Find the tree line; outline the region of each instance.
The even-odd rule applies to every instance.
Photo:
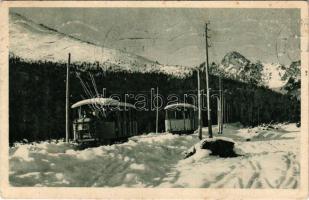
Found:
[[[9,61],[9,138],[11,143],[25,139],[32,141],[65,138],[65,88],[66,64],[53,62],[32,62],[23,60],[18,57],[11,56]],[[105,70],[99,67],[86,67],[81,64],[75,64],[71,64],[70,99],[71,104],[87,97],[82,86],[79,76],[90,87],[92,86],[90,73],[94,79],[98,90],[101,94],[104,87],[106,90],[106,96],[116,93],[124,97],[128,92],[145,94],[146,98],[151,98],[150,95],[151,88],[159,87],[160,95],[167,96],[172,93],[181,97],[186,93],[197,94],[197,73],[193,73],[187,77],[181,78],[161,73],[162,72],[148,73]],[[240,122],[246,126],[253,126],[260,123],[289,121],[290,122],[295,122],[300,120],[300,101],[289,95],[280,94],[266,88],[229,79],[223,77],[223,82],[224,94],[226,102],[226,113],[228,122]],[[139,133],[147,133],[155,130],[155,112],[150,110],[137,112],[138,127]],[[211,75],[210,80],[211,94],[217,93],[219,84],[218,77]],[[217,103],[216,98],[211,98],[211,112],[213,123],[216,123],[217,115],[216,111]],[[162,109],[159,113],[159,131],[164,132],[164,120],[165,114]],[[201,88],[205,90],[205,76],[202,72],[201,77]],[[206,113],[204,110],[203,115],[203,123],[207,124]],[[188,103],[194,103],[190,99]]]

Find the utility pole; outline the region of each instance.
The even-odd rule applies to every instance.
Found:
[[[69,114],[70,110],[69,103],[69,97],[70,93],[69,88],[70,75],[69,77],[70,71],[70,65],[71,55],[69,52],[68,57],[67,69],[66,80],[66,141],[68,144],[69,140],[70,126],[69,121],[70,117]]]
[[[226,109],[225,113],[226,117],[225,115],[225,123],[228,123],[228,104],[226,102],[226,104],[225,111]]]
[[[210,138],[212,138],[213,137],[212,130],[211,116],[210,101],[209,81],[209,66],[208,49],[209,45],[208,44],[208,33],[207,35],[208,30],[207,25],[208,27],[208,23],[206,23],[205,30],[206,49],[206,61],[205,65],[206,83],[207,101],[207,108],[208,126],[208,133]]]
[[[159,95],[158,97],[159,94],[158,93],[158,88],[157,86],[157,91],[156,92],[157,96],[155,97],[157,97],[156,106],[156,132],[158,135],[158,117],[159,113],[158,110],[159,112],[158,104]]]
[[[223,100],[222,97],[222,79],[220,75],[219,76],[219,98],[220,102],[217,103],[220,105],[220,111],[218,112],[220,117],[219,118],[219,129],[218,133],[221,134],[223,133],[223,114],[222,109],[223,111],[222,100]]]
[[[217,120],[218,130],[218,134],[221,134],[221,120],[220,122],[221,118],[221,102],[220,98],[216,96],[217,98],[216,97],[217,101]]]
[[[222,124],[226,123],[226,99],[224,94],[223,96],[223,123]]]
[[[198,69],[197,72],[198,88],[198,136],[201,141],[202,137],[202,122],[201,107],[201,97],[200,82],[200,75],[199,70],[201,69]]]
[[[226,95],[222,94],[222,101],[221,99],[222,103],[222,117],[221,130],[221,134],[223,134],[224,124],[225,122],[226,124],[226,111],[225,100],[225,96]]]

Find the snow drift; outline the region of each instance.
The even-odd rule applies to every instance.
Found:
[[[157,135],[151,134],[146,136],[132,137],[128,143],[85,149],[81,151],[74,150],[73,146],[67,144],[62,142],[58,143],[46,143],[48,142],[18,145],[10,150],[10,165],[11,169],[10,182],[15,186],[78,186],[131,187],[153,187],[158,185],[165,176],[165,173],[171,170],[172,166],[178,162],[182,157],[181,153],[197,141],[196,136],[188,136],[184,137],[170,134]]]

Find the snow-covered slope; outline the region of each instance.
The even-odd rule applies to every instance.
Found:
[[[270,88],[276,90],[276,89],[279,90],[287,83],[287,81],[282,79],[283,75],[285,74],[285,70],[282,65],[278,64],[275,64],[263,63],[262,79],[264,84],[268,86]]]
[[[9,50],[11,55],[17,56],[28,61],[49,61],[61,63],[67,62],[69,51],[71,54],[73,63],[88,63],[97,65],[99,64],[102,68],[110,70],[120,70],[131,72],[161,72],[181,77],[190,74],[193,70],[187,67],[163,65],[140,56],[117,50],[103,47],[84,41],[82,41],[71,36],[66,35],[41,24],[37,24],[30,20],[18,14],[12,13],[10,12],[9,26],[10,38]]]
[[[122,51],[99,46],[95,44],[80,40],[71,36],[59,32],[44,25],[35,23],[18,14],[10,13],[9,27],[10,35],[10,42],[9,47],[11,56],[17,56],[23,59],[31,62],[40,61],[48,61],[62,63],[66,63],[68,58],[69,51],[72,56],[72,62],[78,64],[86,63],[96,67],[99,66],[104,69],[116,71],[139,72],[145,73],[150,72],[158,72],[179,77],[184,77],[192,74],[194,68],[189,67],[165,65],[155,62],[143,57]],[[238,52],[233,51],[226,54],[219,66],[212,67],[210,73],[216,75],[220,74],[225,77],[244,82],[265,86],[276,91],[286,93],[286,90],[282,89],[288,82],[292,72],[298,71],[296,66],[286,74],[286,71],[292,67],[287,68],[277,64],[257,63],[253,63]],[[300,73],[294,77],[300,77]]]
[[[265,85],[274,90],[285,94],[288,94],[297,98],[298,99],[300,99],[300,91],[301,73],[300,71],[301,65],[300,61],[295,61],[297,62],[293,62],[288,66],[286,67],[279,64],[263,64],[264,68],[263,73],[263,81]]]
[[[299,61],[295,61],[297,62],[292,62],[290,66],[287,69],[286,67],[285,73],[282,78],[283,80],[287,81],[285,85],[282,88],[282,90],[286,92],[288,94],[295,97],[300,100],[301,94],[300,96],[301,80],[301,70],[300,72],[301,66],[301,62]]]
[[[103,146],[81,150],[75,150],[71,145],[61,142],[46,142],[27,144],[17,144],[9,150],[10,175],[9,176],[10,184],[16,186],[70,186],[115,187],[155,187],[222,188],[297,188],[300,183],[300,148],[300,129],[293,124],[278,124],[271,127],[261,126],[249,129],[242,127],[238,124],[229,124],[224,126],[224,135],[216,135],[217,130],[214,126],[214,139],[223,137],[235,142],[234,150],[241,156],[228,158],[223,158],[211,155],[208,149],[197,149],[195,154],[184,160],[184,153],[199,142],[197,134],[189,135],[174,135],[169,133],[141,135],[130,138],[127,143]],[[207,128],[203,128],[203,138],[207,136]]]

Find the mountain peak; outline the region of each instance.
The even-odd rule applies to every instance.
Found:
[[[224,57],[221,62],[221,66],[222,65],[226,67],[227,67],[231,64],[235,65],[233,66],[235,67],[239,67],[248,65],[251,62],[241,54],[239,52],[233,51],[228,53],[224,56]]]
[[[232,52],[228,52],[224,57],[225,58],[239,58],[246,59],[243,55],[236,51],[230,51]]]

